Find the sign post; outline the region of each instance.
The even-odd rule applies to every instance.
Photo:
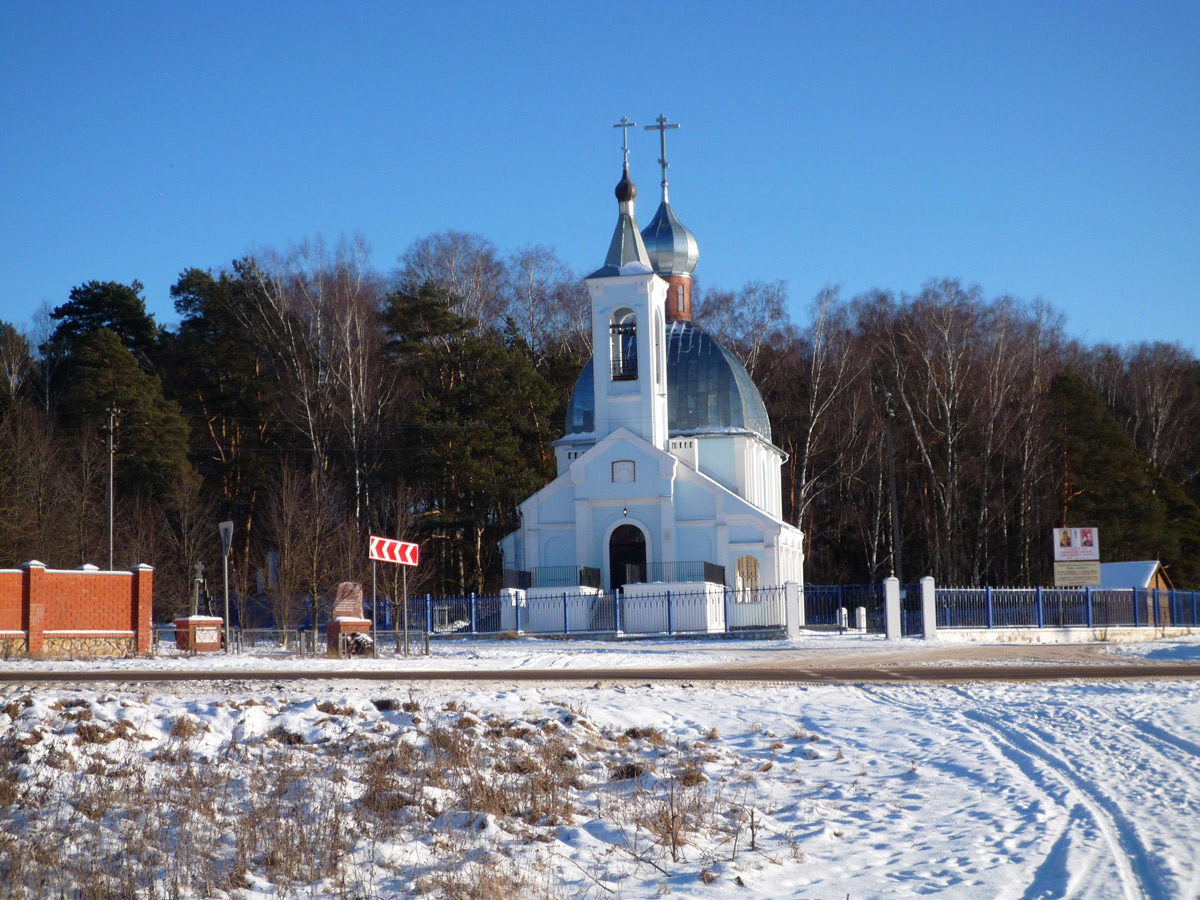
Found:
[[[416,567],[419,559],[419,548],[417,544],[371,535],[369,541],[369,557],[373,563],[373,620],[376,616],[375,609],[375,561],[382,561],[404,566],[403,572],[404,594],[403,598],[404,616],[404,655],[408,656],[408,632],[409,626],[407,600],[407,567]],[[373,621],[373,629],[377,628]]]
[[[224,636],[225,652],[230,654],[229,605],[228,572],[228,562],[231,549],[233,529],[233,521],[224,521],[219,523],[219,527],[223,548],[224,599]]]
[[[1100,574],[1098,529],[1091,527],[1070,528],[1055,528],[1053,534],[1054,568],[1055,587],[1099,586]]]

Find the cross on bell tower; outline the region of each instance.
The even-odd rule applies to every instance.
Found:
[[[623,129],[623,167],[627,172],[628,168],[628,157],[629,153],[628,142],[628,129],[632,127],[637,128],[636,123],[630,122],[626,116],[623,116],[621,121],[613,125],[614,128],[619,128]]]

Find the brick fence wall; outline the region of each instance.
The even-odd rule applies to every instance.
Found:
[[[22,652],[32,656],[85,655],[129,655],[150,652],[152,635],[151,615],[154,569],[142,564],[129,572],[101,571],[89,566],[79,570],[49,570],[40,562],[32,561],[15,570],[0,570],[0,649],[5,653]]]

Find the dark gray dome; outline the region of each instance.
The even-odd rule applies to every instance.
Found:
[[[630,178],[628,168],[623,169],[622,177],[614,191],[616,198],[619,202],[631,202],[636,198],[637,190],[635,185]]]
[[[668,431],[671,435],[738,430],[753,431],[770,442],[772,436],[768,415],[761,396],[747,372],[738,360],[701,328],[690,322],[678,321],[667,324]],[[568,404],[565,426],[566,435],[591,433],[595,431],[593,361],[589,360],[580,375]]]

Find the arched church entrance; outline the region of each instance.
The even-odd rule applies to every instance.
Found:
[[[645,576],[647,557],[645,536],[639,527],[629,524],[623,524],[614,530],[609,540],[610,590],[617,590],[633,580],[639,580]]]

